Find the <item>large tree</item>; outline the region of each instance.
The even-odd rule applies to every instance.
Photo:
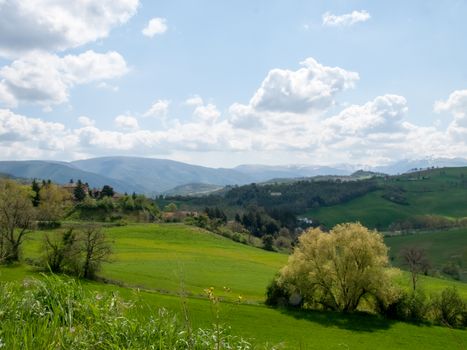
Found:
[[[376,298],[380,300],[384,298],[384,294],[390,289],[390,281],[385,269],[388,262],[387,248],[383,242],[382,236],[375,231],[371,231],[358,223],[348,223],[335,226],[330,232],[324,232],[317,228],[309,230],[300,236],[298,245],[289,259],[288,263],[281,271],[278,282],[293,295],[300,295],[303,303],[311,307],[321,307],[338,311],[349,312],[356,310],[364,298]]]
[[[35,217],[35,213],[32,202],[32,194],[29,187],[23,186],[11,180],[0,179],[0,263],[10,263],[19,260],[20,252],[20,248],[26,235],[32,227]]]

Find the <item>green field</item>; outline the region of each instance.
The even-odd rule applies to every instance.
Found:
[[[171,224],[159,225],[148,224],[109,228],[105,230],[109,237],[114,240],[115,252],[112,263],[105,266],[102,272],[103,277],[121,282],[129,286],[138,286],[145,289],[140,291],[107,284],[85,283],[89,289],[117,291],[125,298],[138,300],[146,306],[145,312],[154,312],[160,306],[180,313],[183,302],[187,304],[191,321],[196,326],[208,327],[213,321],[211,305],[205,298],[197,296],[206,287],[215,286],[215,293],[225,294],[222,290],[224,286],[232,288],[231,296],[244,295],[245,301],[240,304],[232,302],[221,302],[221,320],[231,326],[233,333],[255,339],[260,342],[284,343],[287,349],[445,349],[464,349],[467,345],[467,332],[434,326],[423,326],[386,320],[375,316],[358,314],[346,315],[328,312],[295,312],[268,308],[259,302],[264,298],[265,287],[274,274],[288,260],[286,255],[272,253],[249,247],[192,227]],[[453,282],[431,278],[422,278],[421,285],[427,292],[437,291],[448,285],[455,285],[463,297],[467,297],[467,284]],[[20,280],[29,275],[37,275],[31,267],[20,266],[0,269],[0,280]],[[25,252],[26,256],[39,254],[41,233],[34,233],[26,243]],[[402,274],[399,282],[408,286],[409,280],[407,274]],[[186,298],[180,297],[180,287],[193,295]]]
[[[395,221],[418,215],[428,215],[432,214],[454,218],[467,217],[467,168],[444,168],[421,172],[419,178],[417,173],[392,177],[386,180],[379,180],[382,187],[396,187],[402,189],[408,204],[398,204],[383,198],[384,190],[378,190],[344,203],[327,207],[322,207],[308,211],[305,216],[312,218],[329,227],[333,226],[339,223],[360,221],[365,226],[382,229],[386,228]]]
[[[443,267],[450,262],[459,266],[461,271],[461,279],[467,281],[467,229],[453,229],[433,232],[422,232],[408,235],[390,236],[385,236],[385,242],[390,248],[389,254],[392,259],[392,263],[396,266],[403,267],[400,255],[401,250],[406,247],[418,247],[425,250],[433,270],[441,271]]]

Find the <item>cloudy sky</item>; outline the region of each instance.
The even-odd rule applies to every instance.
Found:
[[[202,0],[185,1],[105,0],[0,0],[0,160],[41,159],[69,160],[108,155],[125,155],[166,158],[197,164],[220,167],[249,163],[276,164],[324,164],[353,163],[377,165],[404,158],[445,157],[467,157],[467,46],[465,41],[467,1],[364,1],[248,0],[232,1]]]

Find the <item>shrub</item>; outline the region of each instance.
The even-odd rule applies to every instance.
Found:
[[[460,269],[458,265],[451,261],[445,265],[443,266],[442,271],[443,273],[448,275],[454,279],[456,280],[460,280]]]
[[[290,294],[288,290],[283,286],[279,284],[276,276],[267,287],[265,304],[271,306],[288,306],[289,304]]]
[[[458,292],[454,287],[443,289],[441,294],[433,299],[432,304],[432,309],[434,316],[435,321],[439,322],[439,323],[453,327],[458,327],[462,326],[466,324],[466,318],[467,307],[465,302],[463,301]]]
[[[422,290],[418,289],[409,293],[402,293],[400,297],[391,307],[392,317],[401,320],[409,321],[414,322],[423,322],[428,320],[427,315],[429,308],[429,302],[427,296]]]

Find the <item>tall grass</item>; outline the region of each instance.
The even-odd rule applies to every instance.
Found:
[[[228,328],[215,326],[210,329],[192,329],[191,325],[181,321],[164,309],[158,309],[152,313],[142,312],[138,305],[126,302],[113,293],[93,293],[85,291],[77,280],[51,275],[39,280],[35,279],[27,280],[22,283],[8,283],[0,285],[0,349],[23,349],[27,350],[48,349],[191,349],[236,349],[240,350],[257,349],[258,347],[243,338],[231,335]]]

